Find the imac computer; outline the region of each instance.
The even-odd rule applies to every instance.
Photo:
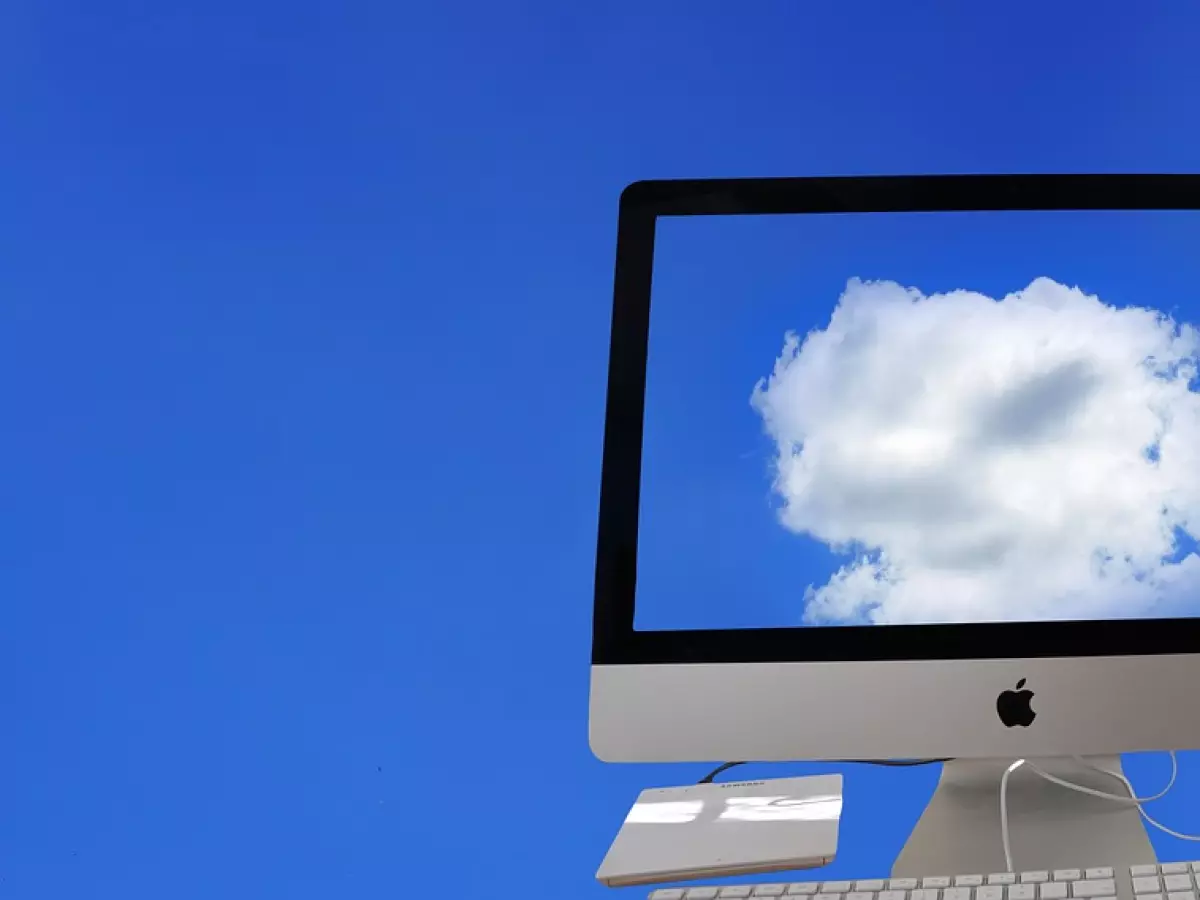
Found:
[[[590,708],[590,746],[605,762],[945,759],[941,782],[893,872],[996,871],[1003,867],[996,812],[997,783],[1015,760],[1035,760],[1101,792],[1121,789],[1117,781],[1072,759],[1081,756],[1118,772],[1120,753],[1200,747],[1200,331],[1200,176],[1012,175],[645,181],[628,186],[620,201],[596,574]],[[1130,864],[1155,860],[1136,807],[1063,790],[1021,769],[1011,772],[1013,840],[1025,863],[1049,866],[1071,851]]]

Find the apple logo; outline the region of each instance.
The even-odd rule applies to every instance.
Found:
[[[1010,728],[1015,726],[1028,727],[1034,720],[1037,714],[1031,707],[1031,701],[1034,695],[1033,691],[1025,689],[1026,679],[1022,678],[1016,685],[1014,690],[1006,690],[998,696],[996,706],[1000,720],[1005,726]]]

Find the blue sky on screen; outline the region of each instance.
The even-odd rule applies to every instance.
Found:
[[[703,766],[602,766],[586,747],[591,596],[617,197],[626,183],[645,177],[985,171],[1187,171],[1196,169],[1197,3],[806,3],[400,3],[377,0],[7,0],[0,16],[0,897],[252,898],[612,896],[591,877],[637,791],[697,778]],[[713,255],[707,316],[681,317],[660,343],[682,374],[705,353],[712,393],[690,392],[678,427],[695,429],[701,475],[728,504],[768,502],[770,444],[752,415],[750,393],[781,353],[785,331],[825,323],[848,277],[889,278],[930,292],[968,286],[996,297],[1053,268],[911,258],[938,245],[924,240],[812,271],[785,252],[747,258],[744,273]],[[727,541],[729,568],[702,570],[714,588],[699,594],[683,573],[664,583],[655,608],[665,621],[794,620],[809,573],[790,568],[797,537],[765,516],[749,542]],[[840,850],[829,877],[886,873],[937,772],[849,771]],[[1193,297],[1181,232],[1137,228],[1139,267],[1113,252],[1072,254],[1105,270],[1065,270],[1116,303],[1154,278],[1183,310]],[[1184,756],[1180,784],[1158,811],[1166,823],[1195,831],[1200,759]],[[679,233],[698,249],[673,270],[682,287],[723,234]],[[1144,794],[1158,789],[1167,764],[1154,757],[1129,763]],[[737,236],[740,253],[785,249],[791,235]],[[499,810],[469,780],[475,773],[512,789]],[[739,292],[776,307],[744,320],[726,300]],[[725,316],[752,344],[733,352],[712,333]],[[665,520],[659,541],[687,541],[688,516]],[[1192,858],[1195,848],[1156,837],[1162,859]],[[724,441],[746,461],[725,484]],[[749,776],[820,770],[800,765],[747,770]],[[755,604],[728,604],[729,592],[753,590]],[[764,546],[787,571],[758,566]],[[965,231],[955,248],[987,249]]]
[[[1193,553],[1200,515],[1200,398],[1194,389],[1200,338],[1189,322],[1200,321],[1200,265],[1191,249],[1200,214],[1172,212],[1006,213],[675,219],[660,222],[652,313],[639,570],[639,627],[715,627],[1139,617],[1191,614],[1200,594],[1200,558]],[[685,588],[695,601],[686,609],[662,600]]]

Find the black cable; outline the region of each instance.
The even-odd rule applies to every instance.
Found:
[[[724,763],[711,772],[697,783],[702,784],[712,783],[717,775],[733,767],[747,764],[746,761],[735,761]]]
[[[953,758],[931,758],[929,759],[899,760],[859,760],[847,759],[826,761],[833,764],[856,764],[898,768],[916,767],[948,762]],[[719,766],[697,783],[702,784],[713,783],[716,776],[733,767],[749,764],[750,761],[730,761]]]

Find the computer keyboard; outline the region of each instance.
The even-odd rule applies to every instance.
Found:
[[[783,900],[1076,900],[1199,900],[1200,862],[1180,862],[1133,866],[1128,868],[1100,867],[912,878],[812,881],[746,885],[702,886],[660,889],[651,892],[649,900],[752,900],[756,898],[779,898]]]

